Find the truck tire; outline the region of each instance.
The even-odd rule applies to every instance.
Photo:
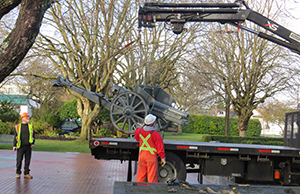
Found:
[[[159,182],[165,182],[165,183],[169,180],[176,179],[185,181],[186,179],[186,169],[184,164],[182,160],[176,155],[171,152],[166,152],[166,163],[164,167],[161,167],[160,162],[159,160],[158,175]]]

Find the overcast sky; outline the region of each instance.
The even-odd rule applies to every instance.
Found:
[[[287,18],[287,28],[292,31],[298,34],[300,34],[300,0],[287,0],[287,9],[291,14],[294,17],[291,17]]]

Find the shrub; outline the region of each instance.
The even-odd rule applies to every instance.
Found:
[[[62,121],[63,120],[64,120],[68,118],[79,118],[79,116],[77,110],[77,101],[78,100],[75,99],[65,102],[65,104],[61,107],[59,115]]]
[[[43,115],[40,120],[42,124],[43,123],[47,123],[53,126],[54,127],[59,127],[61,125],[61,121],[59,116],[53,113],[51,113],[49,114]]]
[[[64,134],[64,137],[67,138],[76,138],[76,136],[80,136],[80,133],[79,132],[73,133],[75,132],[71,132],[68,134]]]
[[[202,137],[202,141],[205,142],[214,141],[218,141],[222,143],[233,143],[250,144],[269,145],[276,145],[283,146],[284,144],[284,138],[280,138],[264,137],[245,137],[233,136],[215,135],[205,135]]]
[[[33,126],[35,133],[39,133],[40,134],[44,132],[44,129],[41,122],[39,121],[34,120],[36,119],[31,119],[30,122]]]
[[[188,126],[184,126],[182,127],[182,131],[188,133],[206,134],[217,135],[224,135],[225,131],[225,119],[224,117],[220,117],[204,115],[190,115],[189,119],[188,120],[189,125]],[[247,135],[250,136],[259,136],[261,132],[261,125],[259,120],[257,119],[250,119],[248,126]],[[229,135],[234,136],[239,136],[239,132],[237,129],[239,121],[239,119],[237,118],[230,118],[229,121]]]
[[[5,100],[0,102],[0,117],[1,119],[4,123],[9,122],[17,122],[19,119],[20,115],[14,110],[14,106],[12,105],[10,101]]]
[[[100,129],[98,133],[94,135],[97,136],[106,137],[110,137],[114,134],[111,133],[113,132],[107,129],[102,129],[104,128]]]
[[[53,137],[59,137],[59,133],[55,132],[56,131],[51,131],[45,130],[43,133],[44,136]]]
[[[0,134],[12,134],[13,132],[13,127],[8,124],[10,123],[6,122],[2,122],[0,119]]]

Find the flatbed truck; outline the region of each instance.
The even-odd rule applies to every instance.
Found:
[[[300,149],[286,146],[276,146],[264,145],[244,144],[222,143],[168,141],[164,140],[167,164],[163,167],[159,167],[158,172],[160,182],[166,182],[173,179],[186,180],[187,173],[199,173],[199,183],[203,183],[203,175],[212,175],[230,177],[235,177],[236,180],[245,182],[250,181],[257,181],[261,183],[270,183],[286,185],[293,184],[297,184],[300,182],[293,182],[292,176],[296,176],[300,175]],[[91,154],[97,159],[114,160],[129,161],[127,181],[131,181],[132,168],[131,161],[138,161],[139,143],[134,139],[112,138],[93,138],[90,143]]]

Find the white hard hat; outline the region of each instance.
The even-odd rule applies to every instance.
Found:
[[[144,122],[146,125],[150,125],[155,122],[156,118],[157,117],[151,114],[149,114],[145,117]]]

